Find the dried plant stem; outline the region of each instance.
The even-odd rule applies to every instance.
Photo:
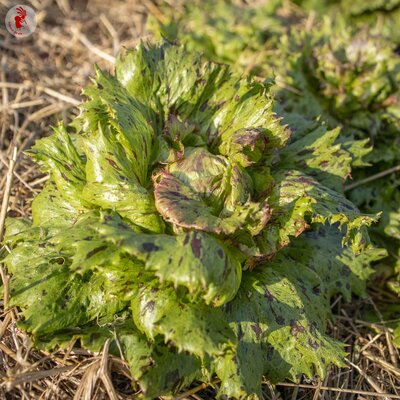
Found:
[[[81,101],[70,96],[66,95],[63,94],[55,90],[39,85],[37,85],[36,88],[53,97],[64,102],[77,106],[81,103]]]
[[[118,397],[110,377],[109,372],[108,362],[109,356],[109,351],[110,339],[107,339],[103,349],[103,352],[98,373],[98,379],[101,379],[108,395],[110,400],[118,400]]]
[[[381,365],[386,370],[391,372],[395,375],[400,378],[400,369],[395,367],[395,366],[384,360],[379,357],[376,356],[367,351],[364,351],[363,354],[364,356],[372,361]]]
[[[366,178],[348,185],[343,189],[346,191],[348,191],[365,184],[381,178],[396,172],[400,172],[400,165],[397,165],[397,166],[390,168],[386,170],[370,176]]]
[[[210,384],[204,383],[201,384],[193,388],[186,391],[174,399],[176,400],[182,400],[204,389],[210,386]],[[212,382],[212,385],[214,385],[220,382],[220,381],[221,380],[217,379]]]
[[[67,366],[63,367],[54,368],[49,370],[31,371],[20,374],[15,377],[8,378],[5,382],[7,390],[11,390],[14,387],[23,383],[31,382],[57,375],[70,371],[76,367],[73,366]]]
[[[349,389],[345,389],[334,387],[319,386],[315,386],[310,384],[305,384],[285,383],[280,383],[276,386],[296,387],[317,390],[317,389],[329,391],[345,393],[352,394],[356,394],[366,396],[373,396],[376,398],[383,398],[396,399],[400,400],[400,395],[372,392],[373,391],[368,391]]]
[[[17,149],[18,148],[14,147],[12,157],[9,164],[8,172],[6,178],[5,188],[3,198],[0,214],[0,242],[2,241],[6,216],[12,185],[14,169],[17,157]]]
[[[383,398],[386,399],[388,398],[385,394],[383,390],[379,387],[378,383],[362,369],[357,365],[348,360],[347,361],[348,363],[359,372],[359,373],[369,384],[376,392],[376,394],[380,394],[383,395]]]
[[[90,51],[94,54],[103,59],[113,64],[115,64],[116,59],[117,58],[105,52],[93,45],[85,35],[81,33],[80,33],[74,26],[72,30],[73,34],[77,35],[80,42]]]
[[[7,173],[5,186],[2,204],[0,214],[0,242],[3,240],[4,232],[5,221],[9,202],[12,185],[14,169],[17,156],[17,149],[18,148],[14,147],[12,157],[9,164],[8,173]],[[2,265],[0,267],[0,272],[3,283],[3,292],[4,308],[6,308],[8,303],[9,295],[9,278],[5,269],[4,269]]]

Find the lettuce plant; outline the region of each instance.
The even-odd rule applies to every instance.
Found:
[[[298,112],[313,119],[321,118],[327,122],[329,127],[342,126],[343,142],[350,137],[368,140],[373,150],[363,158],[363,163],[356,159],[353,165],[364,167],[353,170],[353,180],[365,183],[349,187],[347,196],[365,212],[369,213],[384,211],[380,223],[371,229],[375,241],[385,246],[393,257],[386,261],[395,265],[400,253],[400,181],[398,170],[400,163],[400,139],[398,133],[400,129],[400,57],[396,54],[394,44],[381,37],[372,36],[367,30],[355,32],[346,28],[343,23],[335,24],[327,19],[318,29],[308,32],[295,31],[283,40],[281,60],[285,60],[278,68],[287,89],[280,90],[278,94],[285,110]],[[368,181],[374,174],[382,174],[382,176]]]
[[[318,28],[309,32],[295,29],[282,40],[282,63],[278,63],[276,71],[291,90],[286,90],[281,97],[287,103],[287,107],[314,118],[321,117],[332,126],[343,125],[347,134],[354,133],[363,138],[370,137],[377,153],[381,153],[382,145],[389,149],[389,153],[385,155],[381,154],[380,160],[396,158],[397,155],[393,147],[397,147],[395,134],[399,128],[399,90],[400,58],[395,54],[393,45],[384,39],[370,35],[367,30],[357,31],[346,29],[344,21],[334,23],[326,18],[324,23],[317,24]],[[376,153],[373,158],[378,158]]]
[[[400,37],[398,27],[400,20],[400,0],[371,0],[367,1],[359,0],[350,1],[346,0],[292,0],[306,10],[313,11],[321,15],[330,15],[336,18],[339,14],[344,16],[348,23],[359,28],[366,27],[375,35],[383,36],[395,43],[400,44]]]
[[[81,107],[81,113],[70,126],[59,125],[52,136],[39,140],[29,152],[52,177],[32,203],[32,221],[9,218],[5,240],[9,253],[4,260],[12,276],[10,305],[21,307],[20,327],[31,333],[36,347],[55,348],[79,339],[80,345],[97,352],[109,338],[112,352],[126,359],[145,399],[176,392],[194,380],[210,381],[215,374],[221,381],[219,393],[240,398],[250,395],[261,396],[262,375],[273,382],[287,378],[294,379],[300,374],[324,376],[328,363],[343,364],[343,346],[325,333],[332,295],[339,292],[348,300],[353,292],[361,295],[371,270],[367,264],[382,257],[382,250],[371,248],[365,228],[377,218],[360,213],[341,191],[343,180],[350,174],[351,154],[335,141],[339,131],[298,119],[293,133],[274,112],[269,85],[232,74],[228,66],[211,63],[177,45],[164,44],[155,46],[142,45],[136,50],[126,52],[117,62],[114,76],[97,69],[93,84],[83,91],[88,100]]]
[[[148,21],[147,28],[157,36],[167,37],[171,42],[176,39],[185,42],[188,50],[203,53],[209,60],[231,64],[241,72],[261,74],[263,60],[273,54],[271,50],[275,48],[281,37],[291,26],[301,20],[304,14],[289,3],[282,4],[282,0],[272,0],[257,2],[257,4],[249,4],[224,0],[196,0],[189,2],[183,2],[182,6],[174,8],[163,2],[161,4],[164,17],[162,22],[150,15]]]

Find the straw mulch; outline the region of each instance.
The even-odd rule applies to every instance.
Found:
[[[149,13],[160,14],[158,7],[149,0],[127,2],[120,0],[103,1],[63,0],[30,0],[37,12],[38,24],[36,32],[29,38],[19,41],[8,34],[3,23],[7,10],[16,3],[12,1],[0,0],[0,198],[9,216],[29,216],[31,200],[48,178],[23,153],[38,137],[48,135],[58,119],[69,120],[77,113],[77,106],[81,100],[80,91],[88,82],[94,62],[104,69],[111,69],[116,55],[121,46],[132,47],[142,38],[147,39],[145,28],[146,17]],[[0,399],[126,399],[134,397],[138,390],[130,378],[129,369],[124,361],[109,355],[106,346],[100,354],[92,354],[71,344],[68,350],[46,353],[32,349],[29,337],[17,328],[18,309],[3,311],[7,302],[7,272],[1,268],[5,296],[0,302]],[[339,296],[332,306],[337,318],[329,324],[330,334],[346,343],[348,354],[348,367],[340,369],[332,367],[325,381],[301,379],[296,385],[285,381],[273,388],[267,381],[263,386],[265,399],[379,399],[400,398],[400,384],[399,351],[392,345],[391,330],[380,324],[373,324],[363,321],[363,310],[379,301],[394,302],[399,300],[376,289],[369,299],[355,301],[351,305],[343,303]],[[195,384],[178,398],[209,399],[214,398],[218,384],[217,380],[214,387]],[[0,228],[5,219],[0,217]]]

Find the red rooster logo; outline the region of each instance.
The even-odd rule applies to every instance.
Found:
[[[25,19],[27,15],[27,11],[22,7],[18,7],[17,9],[17,13],[18,15],[14,17],[15,22],[15,26],[17,29],[21,29],[23,27],[22,24],[26,24],[26,20]]]

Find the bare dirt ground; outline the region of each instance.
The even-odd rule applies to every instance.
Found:
[[[47,178],[23,152],[32,145],[37,138],[48,135],[58,119],[68,121],[78,112],[77,106],[81,101],[80,90],[88,83],[95,62],[106,71],[112,69],[115,57],[121,46],[133,47],[142,39],[150,39],[145,30],[146,17],[150,13],[162,18],[156,4],[150,1],[94,0],[30,0],[37,13],[38,25],[34,34],[22,40],[15,39],[6,31],[3,21],[8,9],[17,3],[13,1],[0,0],[0,204],[6,204],[7,216],[29,216],[31,200],[40,190]],[[29,337],[17,328],[18,309],[3,311],[7,302],[7,272],[1,269],[5,295],[1,301],[0,350],[0,399],[126,399],[134,397],[138,390],[131,380],[128,367],[123,360],[110,356],[106,349],[98,355],[73,347],[48,353],[32,349]],[[328,324],[331,335],[343,341],[349,354],[346,368],[331,367],[325,381],[300,379],[297,383],[283,382],[274,388],[266,381],[263,388],[266,399],[344,399],[348,400],[400,398],[400,383],[399,352],[394,346],[390,329],[381,324],[372,324],[362,320],[363,310],[374,305],[374,298],[390,303],[398,300],[376,288],[369,298],[344,304],[339,296],[332,306],[336,319]],[[219,382],[215,382],[215,388],[196,383],[178,398],[213,399]]]

